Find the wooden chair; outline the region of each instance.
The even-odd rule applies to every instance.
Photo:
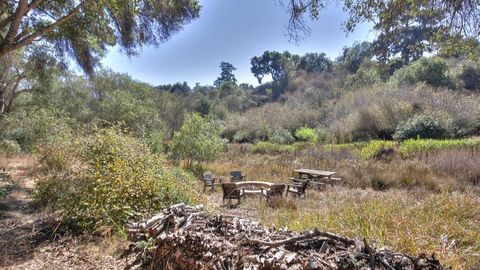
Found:
[[[231,204],[232,199],[237,199],[239,204],[242,197],[245,201],[245,192],[244,188],[238,188],[235,183],[222,183],[223,197],[223,204],[225,204],[225,200],[227,199],[229,200],[229,204]]]
[[[305,199],[306,195],[306,190],[308,186],[309,182],[309,180],[306,180],[304,181],[291,184],[290,183],[287,187],[286,197],[290,193],[301,198],[303,196]]]
[[[212,193],[215,189],[215,185],[221,185],[222,183],[222,179],[220,178],[215,178],[212,173],[207,171],[203,173],[203,179],[204,185],[203,192],[205,192],[207,187],[211,188]]]
[[[266,197],[267,201],[272,198],[275,197],[282,197],[285,190],[286,185],[284,184],[274,184],[268,189],[266,189],[262,190],[262,195]]]
[[[245,177],[246,176],[242,175],[241,171],[231,171],[230,174],[230,179],[231,183],[242,182],[240,181],[245,181]]]

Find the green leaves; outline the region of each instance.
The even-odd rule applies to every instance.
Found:
[[[92,135],[77,139],[72,142],[67,140],[58,140],[49,147],[49,151],[42,151],[43,160],[63,159],[66,151],[69,158],[76,157],[75,162],[65,162],[64,166],[49,171],[52,177],[39,183],[37,198],[43,201],[55,202],[55,207],[70,224],[83,230],[91,230],[106,227],[115,230],[122,229],[118,224],[122,224],[134,214],[147,214],[161,209],[168,205],[181,202],[194,203],[200,198],[192,186],[193,176],[181,170],[167,166],[165,160],[161,157],[152,153],[147,145],[140,140],[133,137],[120,127],[116,126],[111,128],[96,130]],[[55,163],[43,162],[44,166],[48,169]]]
[[[0,33],[10,33],[14,37],[10,39],[0,37],[0,56],[32,44],[36,44],[39,39],[55,48],[57,55],[61,57],[72,56],[83,70],[88,74],[92,74],[101,59],[107,51],[108,47],[118,45],[128,55],[134,55],[144,45],[158,45],[166,41],[175,33],[181,30],[184,25],[199,17],[200,6],[197,0],[149,0],[135,1],[121,0],[81,1],[68,0],[64,1],[43,1],[38,5],[28,5],[26,12],[16,13],[19,1],[0,1]]]
[[[213,122],[201,117],[199,114],[186,114],[184,122],[179,132],[176,132],[172,141],[172,154],[174,158],[187,160],[187,168],[191,168],[192,162],[195,161],[206,161],[214,159],[224,148],[224,144],[219,136],[220,130],[218,126]]]

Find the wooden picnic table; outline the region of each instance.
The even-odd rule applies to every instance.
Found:
[[[297,173],[301,176],[304,175],[308,176],[308,178],[314,178],[323,177],[332,178],[330,177],[336,174],[336,172],[326,171],[325,171],[309,169],[297,169],[293,171]]]
[[[335,182],[340,182],[343,180],[340,178],[333,178],[331,177],[338,173],[337,172],[327,171],[308,169],[301,168],[303,169],[297,169],[293,171],[296,173],[302,178],[302,176],[307,176],[307,178],[317,183],[318,184],[330,184],[333,186],[334,181]],[[294,177],[293,181],[297,180]]]

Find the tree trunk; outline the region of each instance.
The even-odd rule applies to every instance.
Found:
[[[5,103],[4,90],[2,89],[0,89],[0,116],[3,115],[3,114],[5,110]]]

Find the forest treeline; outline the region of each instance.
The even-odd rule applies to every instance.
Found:
[[[402,58],[393,58],[385,63],[376,59],[370,42],[361,42],[345,48],[340,56],[332,60],[323,53],[310,53],[299,55],[283,52],[268,51],[251,59],[252,74],[261,82],[266,75],[273,79],[257,86],[236,82],[234,65],[226,62],[220,64],[219,77],[209,85],[188,86],[187,82],[155,86],[136,80],[127,75],[105,69],[88,78],[65,70],[53,57],[46,54],[31,54],[17,53],[3,59],[3,81],[9,81],[3,93],[5,102],[2,109],[0,139],[17,145],[24,151],[33,151],[37,145],[63,129],[79,130],[88,126],[121,123],[138,137],[144,139],[157,151],[168,151],[168,143],[180,129],[187,113],[197,113],[212,122],[225,142],[252,143],[264,141],[286,144],[306,140],[302,132],[314,133],[306,136],[320,142],[341,143],[375,139],[400,140],[411,138],[460,138],[478,135],[480,131],[480,64],[462,57],[430,56],[406,63]]]

